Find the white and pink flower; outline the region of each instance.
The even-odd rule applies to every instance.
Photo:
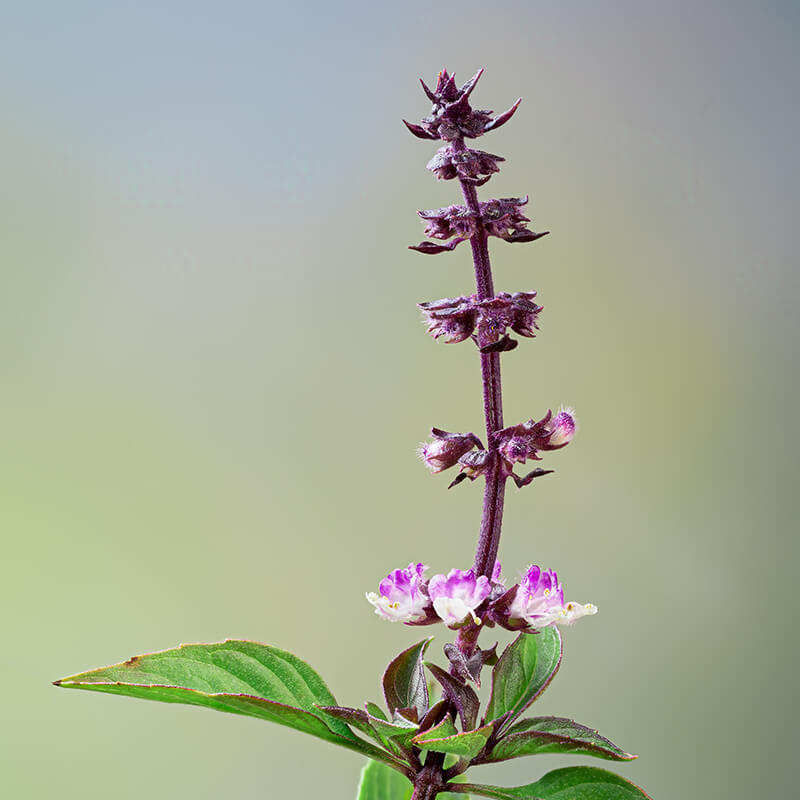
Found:
[[[452,569],[447,576],[440,574],[434,575],[429,582],[428,591],[435,611],[442,621],[450,627],[457,627],[467,622],[470,616],[475,624],[480,624],[481,621],[474,612],[492,592],[491,581],[485,576],[476,577],[473,570],[462,571],[457,569]]]
[[[536,565],[531,565],[521,580],[514,598],[509,607],[509,619],[514,620],[523,620],[529,627],[539,630],[552,624],[563,625],[571,624],[581,617],[597,613],[597,608],[592,604],[564,603],[563,591],[555,571],[542,569]]]
[[[375,608],[375,613],[387,620],[408,623],[419,622],[426,619],[432,602],[425,591],[424,572],[429,568],[421,563],[414,564],[413,561],[406,569],[397,569],[390,573],[379,583],[379,594],[370,591],[366,595],[367,599]]]

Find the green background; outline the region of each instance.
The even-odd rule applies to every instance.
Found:
[[[537,711],[574,716],[642,757],[617,769],[661,799],[792,797],[796,702],[795,515],[798,61],[798,5],[790,2],[410,2],[399,3],[6,3],[0,28],[0,430],[1,777],[5,796],[16,798],[354,797],[361,760],[285,729],[201,710],[59,691],[49,680],[179,643],[249,637],[292,650],[322,672],[341,703],[377,699],[384,663],[421,634],[377,619],[363,597],[389,569],[422,559],[435,573],[471,564],[481,504],[478,483],[446,492],[447,476],[428,476],[413,451],[430,426],[481,432],[479,374],[474,347],[437,344],[425,336],[414,303],[472,291],[468,250],[428,258],[405,249],[423,238],[415,210],[457,202],[457,187],[424,171],[436,146],[408,136],[400,119],[418,120],[429,107],[416,82],[445,66],[463,80],[484,65],[474,104],[499,111],[525,97],[515,120],[477,145],[508,159],[481,197],[531,194],[532,228],[553,233],[532,245],[491,245],[498,290],[539,290],[542,334],[503,358],[506,419],[511,424],[565,403],[576,407],[581,429],[573,444],[544,461],[558,473],[508,497],[501,561],[512,578],[531,562],[558,569],[569,600],[597,603],[600,613],[565,632],[565,664]],[[532,782],[548,769],[589,760],[547,756],[475,770],[473,780],[511,785]],[[440,629],[429,653],[438,658],[448,633]]]

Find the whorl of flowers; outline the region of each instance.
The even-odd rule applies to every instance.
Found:
[[[598,610],[593,604],[564,603],[563,590],[555,572],[532,565],[528,567],[519,583],[507,590],[502,580],[500,563],[496,562],[491,578],[475,575],[474,570],[451,569],[447,574],[436,574],[428,582],[422,578],[427,567],[413,561],[407,568],[393,570],[379,583],[379,593],[367,593],[367,598],[373,605],[377,614],[387,620],[413,625],[428,624],[439,622],[456,629],[471,623],[491,627],[496,624],[511,630],[540,630],[551,625],[570,625],[583,616],[595,614]]]

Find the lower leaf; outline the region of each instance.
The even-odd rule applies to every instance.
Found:
[[[467,792],[496,800],[651,800],[647,794],[634,784],[608,771],[592,767],[569,767],[552,771],[536,782],[520,787],[507,788],[488,785],[464,784],[454,790],[458,792]]]
[[[399,770],[404,766],[395,758],[360,738],[342,721],[324,717],[316,705],[334,706],[337,702],[320,676],[305,662],[288,652],[255,642],[230,640],[223,643],[181,646],[175,649],[134,657],[123,663],[79,674],[55,682],[58,686],[120,695],[164,702],[189,704],[254,717],[284,725],[385,762]]]

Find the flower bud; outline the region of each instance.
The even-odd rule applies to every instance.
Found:
[[[550,422],[548,426],[550,433],[547,447],[544,449],[555,449],[560,448],[568,444],[574,436],[577,427],[573,409],[569,408],[565,409],[562,408]]]
[[[467,453],[475,446],[480,446],[480,442],[474,434],[450,433],[437,428],[432,428],[431,433],[433,440],[429,443],[423,443],[418,449],[418,453],[428,469],[433,473],[438,473],[455,465]]]
[[[464,137],[475,138],[490,130],[497,129],[511,118],[519,105],[520,99],[508,110],[493,119],[490,111],[472,109],[468,101],[469,97],[482,73],[482,69],[461,87],[457,87],[454,77],[444,70],[438,76],[436,87],[433,91],[421,80],[423,90],[433,105],[430,116],[424,118],[419,125],[404,121],[410,132],[419,138],[450,141]]]
[[[554,416],[551,411],[538,421],[531,419],[526,422],[500,430],[496,435],[498,449],[509,470],[514,463],[525,463],[527,459],[542,460],[537,452],[559,449],[567,445],[572,439],[576,430],[576,425],[573,409],[563,409]]]

